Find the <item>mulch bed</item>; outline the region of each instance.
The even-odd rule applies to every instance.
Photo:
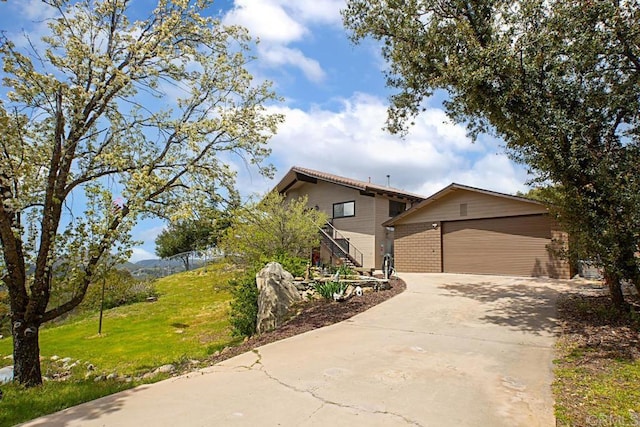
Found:
[[[225,348],[219,355],[208,358],[206,364],[213,364],[252,350],[258,347],[315,329],[330,325],[350,318],[402,292],[407,288],[405,282],[398,278],[389,280],[391,288],[387,290],[382,290],[375,292],[367,292],[360,296],[354,296],[347,300],[340,302],[321,300],[307,301],[296,307],[295,315],[283,325],[272,331],[251,337],[238,346]]]

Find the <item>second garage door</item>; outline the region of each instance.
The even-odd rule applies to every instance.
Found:
[[[542,276],[553,275],[552,268],[554,264],[546,247],[551,241],[550,218],[546,215],[529,215],[524,216],[443,222],[442,228],[442,241],[443,271],[449,273],[464,273],[533,276]]]

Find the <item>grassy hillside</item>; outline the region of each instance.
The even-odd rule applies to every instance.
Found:
[[[41,354],[44,359],[43,372],[46,376],[47,362],[53,355],[94,364],[96,374],[138,375],[160,365],[192,359],[201,359],[233,342],[228,325],[228,308],[231,297],[227,284],[233,273],[226,264],[218,264],[202,269],[177,274],[157,280],[155,286],[159,296],[157,301],[134,304],[105,311],[101,335],[97,335],[99,318],[97,313],[41,329]],[[127,387],[124,382],[108,387],[80,379],[72,384],[49,382],[43,390],[23,390],[14,385],[1,386],[6,396],[0,403],[0,425],[8,425],[75,404]],[[11,360],[3,358],[12,353],[11,339],[2,339],[0,343],[0,366],[11,364]],[[35,415],[21,415],[23,400],[36,411]],[[79,390],[93,390],[89,393],[64,393],[70,386]]]

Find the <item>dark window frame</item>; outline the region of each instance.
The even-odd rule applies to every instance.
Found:
[[[393,200],[389,200],[389,217],[394,217],[400,214],[406,210],[407,204],[406,202],[399,201]],[[395,203],[397,208],[398,207],[402,204],[402,208],[401,210],[397,209],[392,209],[392,207]]]
[[[344,218],[355,217],[356,213],[355,200],[351,200],[349,201],[341,202],[337,203],[333,203],[333,207],[332,212],[334,220],[335,219],[340,218]],[[351,202],[353,205],[353,214],[351,215],[344,215],[344,205],[350,204]],[[336,216],[336,206],[339,206],[342,205],[342,215]]]

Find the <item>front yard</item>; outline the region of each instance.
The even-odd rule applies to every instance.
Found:
[[[557,426],[640,426],[640,300],[636,297],[627,297],[632,304],[632,313],[619,313],[612,309],[609,299],[602,290],[588,290],[579,293],[561,296],[557,304],[562,325],[562,334],[557,344],[558,356],[556,360],[554,390],[556,401]]]

